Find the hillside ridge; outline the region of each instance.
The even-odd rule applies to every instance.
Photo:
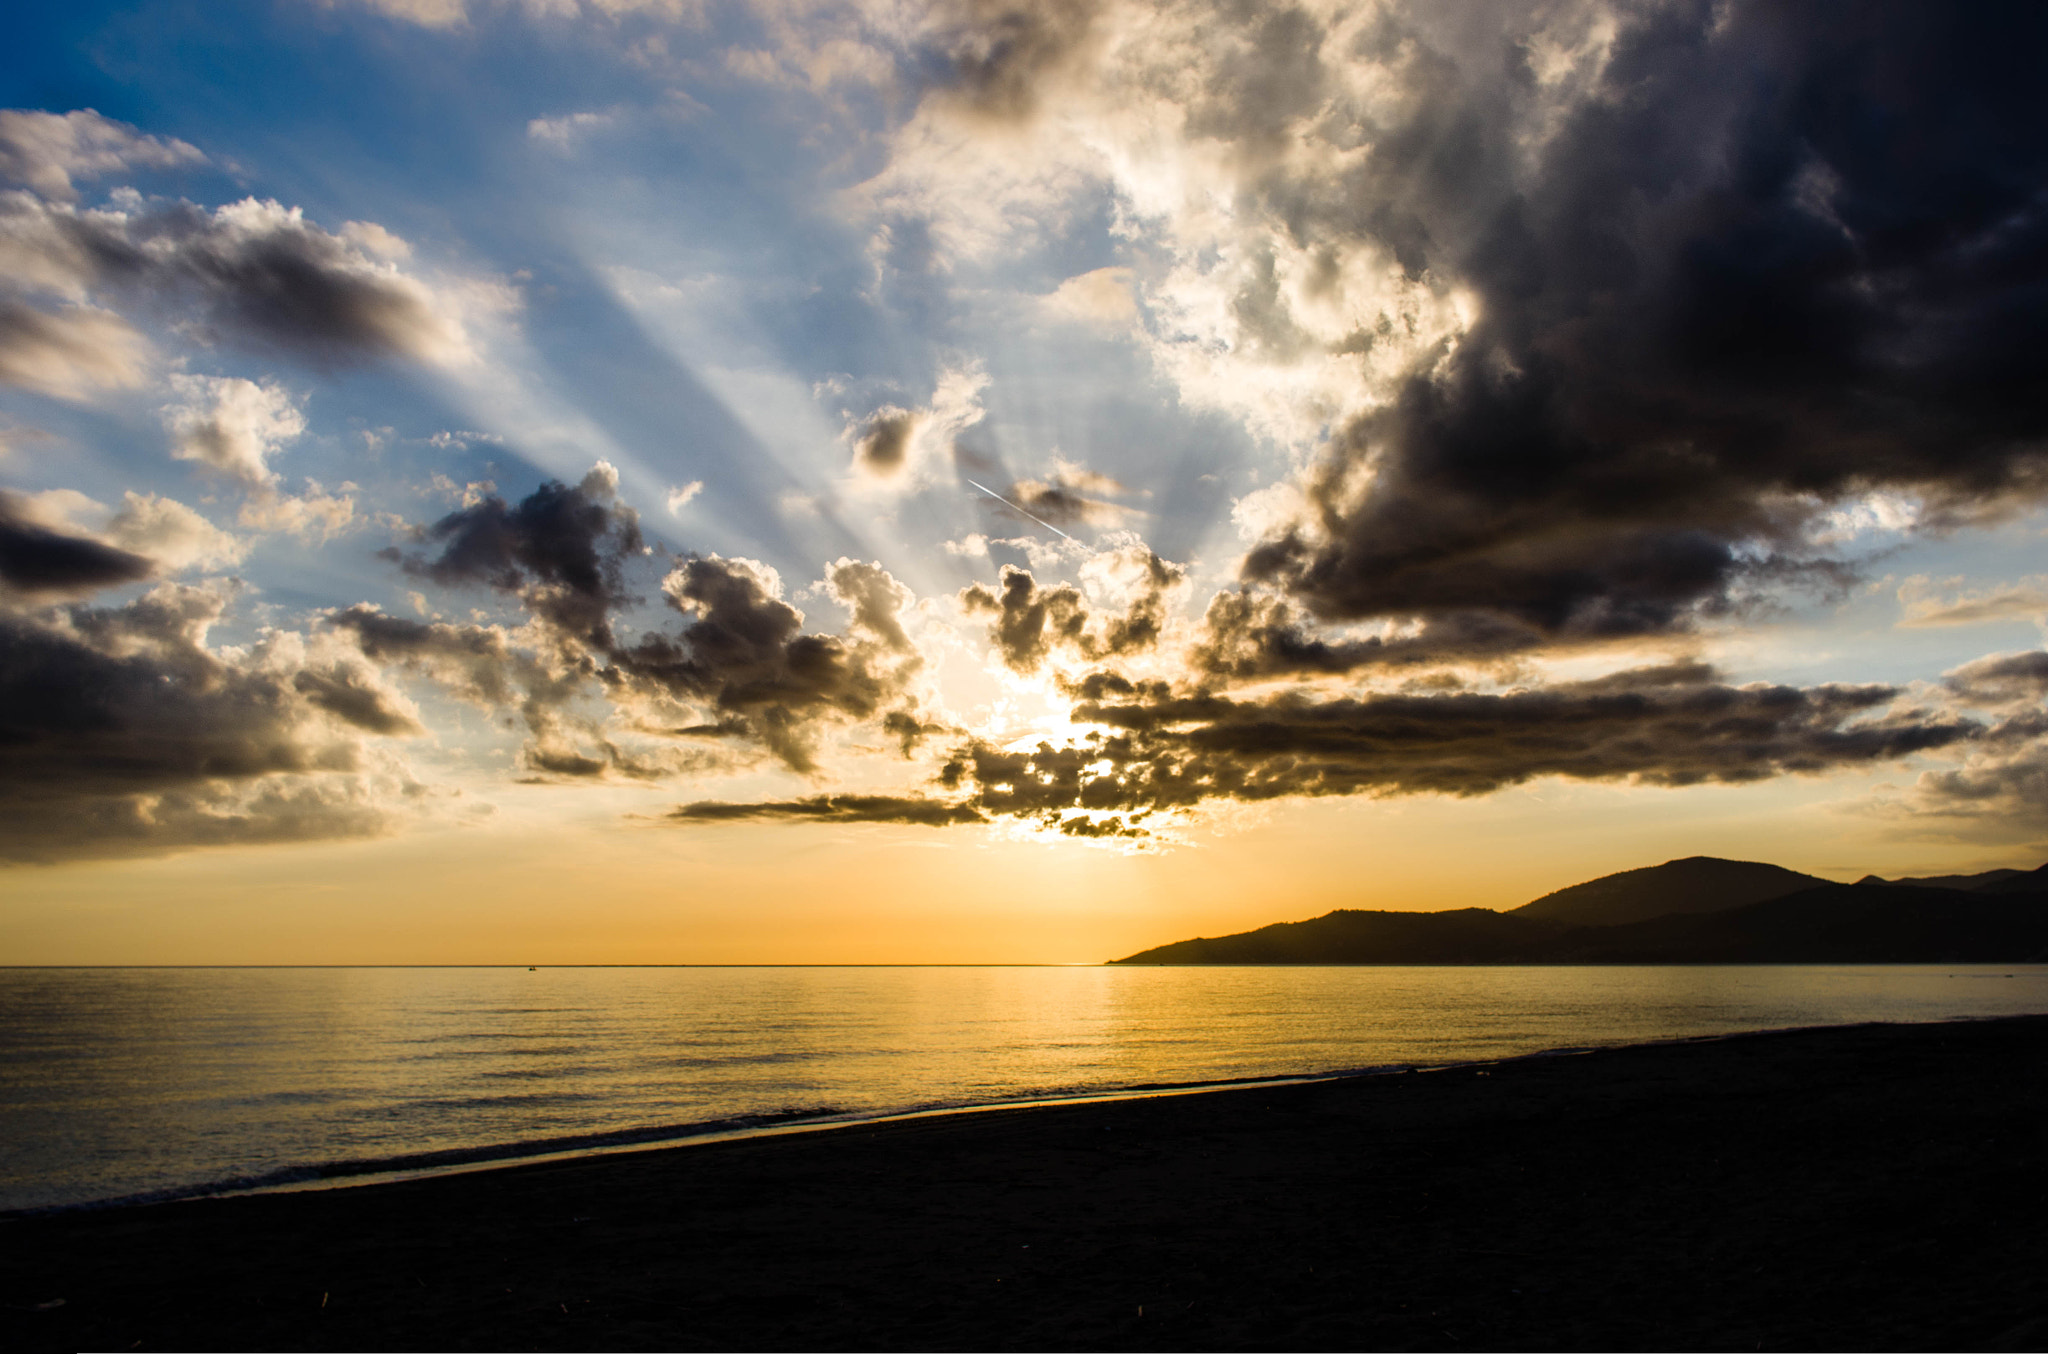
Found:
[[[1689,857],[1577,884],[1507,911],[1475,907],[1429,912],[1341,909],[1308,920],[1276,923],[1247,932],[1173,942],[1108,962],[1115,964],[1423,964],[2048,962],[2048,868],[1944,877],[1974,882],[1975,888],[1940,888],[1931,880],[1830,882],[1764,863]],[[1716,879],[1727,886],[1717,898],[1706,890]]]
[[[1615,925],[1650,920],[1659,916],[1719,911],[1782,896],[1833,882],[1764,862],[1737,861],[1707,856],[1692,856],[1604,876],[1557,890],[1514,909],[1508,913],[1579,925]]]

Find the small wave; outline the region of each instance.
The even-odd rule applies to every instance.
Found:
[[[367,1183],[373,1178],[515,1164],[534,1160],[690,1142],[718,1136],[842,1126],[921,1117],[1154,1096],[1189,1094],[1457,1068],[1472,1068],[1585,1054],[1612,1048],[1729,1040],[1802,1031],[1815,1025],[1670,1036],[1662,1039],[1621,1039],[1519,1052],[1321,1068],[1249,1077],[1036,1088],[855,1110],[828,1105],[794,1105],[713,1119],[534,1138],[375,1157],[286,1166],[274,1170],[93,1200],[0,1210],[0,1220],[152,1204],[263,1191]],[[496,1097],[478,1100],[411,1102],[473,1106],[497,1101],[531,1101],[540,1097]],[[1963,1017],[1991,1021],[1996,1015]]]
[[[544,1158],[628,1149],[784,1128],[831,1127],[888,1120],[1091,1101],[1255,1087],[1407,1069],[1403,1067],[1374,1067],[1331,1073],[1286,1074],[1219,1080],[1078,1085],[1014,1091],[999,1097],[973,1096],[852,1110],[830,1105],[795,1105],[707,1120],[526,1139],[381,1156],[292,1165],[266,1171],[91,1200],[0,1210],[0,1220],[177,1202],[210,1197],[344,1184],[379,1177],[521,1163]],[[498,1097],[450,1102],[469,1106],[522,1097]]]
[[[362,1118],[394,1122],[409,1122],[422,1112],[453,1111],[468,1113],[493,1110],[532,1110],[583,1106],[603,1103],[609,1098],[602,1087],[580,1090],[560,1090],[513,1093],[422,1096],[392,1102],[363,1113]]]
[[[0,1220],[136,1206],[350,1180],[357,1177],[427,1171],[621,1147],[639,1146],[804,1122],[833,1121],[849,1117],[849,1112],[834,1106],[787,1106],[777,1109],[696,1122],[605,1131],[282,1167],[274,1170],[140,1192],[104,1199],[0,1211]]]
[[[659,1066],[694,1069],[710,1068],[765,1066],[827,1061],[830,1055],[814,1050],[772,1050],[725,1053],[681,1054],[650,1060]]]

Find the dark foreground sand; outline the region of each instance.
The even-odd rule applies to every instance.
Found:
[[[0,1222],[0,1343],[11,1349],[320,1348],[2048,1348],[2048,1016],[1991,1022],[1796,1032],[1262,1090],[928,1119],[308,1194],[205,1201]]]

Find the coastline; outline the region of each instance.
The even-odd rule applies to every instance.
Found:
[[[343,980],[89,973],[9,988],[13,1009],[41,1013],[9,1024],[5,1056],[25,1077],[1,1114],[0,1216],[198,1197],[253,1188],[325,1188],[494,1162],[764,1132],[812,1119],[864,1120],[915,1112],[1494,1059],[1557,1048],[1867,1021],[1916,1021],[2048,1011],[2048,965],[1988,970],[1937,966],[1708,966],[1557,969],[1331,966],[1210,970],[1110,969],[777,972],[735,980],[654,971],[461,974],[352,970]],[[765,1002],[795,1015],[810,1035],[792,1044],[769,1028],[715,1017]],[[338,1041],[308,1033],[330,1027],[350,1032]]]
[[[922,1119],[1024,1109],[1247,1090],[1351,1077],[1436,1069],[1457,1064],[1414,1066],[1404,1064],[1293,1076],[1283,1075],[1185,1083],[1147,1084],[978,1102],[956,1103],[869,1112],[823,1110],[751,1115],[527,1141],[489,1143],[380,1158],[346,1159],[286,1167],[258,1176],[198,1183],[109,1198],[0,1209],[0,1223],[77,1213],[142,1208],[197,1201],[357,1188],[538,1165]],[[1539,1057],[1585,1050],[1559,1048],[1519,1056]]]
[[[580,1133],[540,1139],[492,1141],[378,1158],[344,1158],[287,1165],[260,1174],[178,1184],[131,1194],[0,1209],[0,1222],[203,1200],[358,1188],[544,1164],[933,1118],[1172,1096],[1220,1093],[1355,1078],[1492,1067],[1521,1060],[1579,1055],[1616,1047],[1647,1048],[1705,1042],[1763,1034],[1792,1034],[1847,1026],[1818,1024],[1748,1029],[1531,1049],[1523,1052],[1459,1059],[1411,1061],[1197,1081],[1142,1083],[867,1110],[841,1110],[827,1106]],[[2002,1017],[1958,1016],[1943,1022],[1854,1022],[1858,1024],[1949,1023]]]
[[[515,1164],[399,1182],[69,1212],[0,1222],[5,1336],[10,1347],[870,1348],[2039,1347],[2048,1343],[2048,1166],[2035,1146],[2048,1102],[2048,1015],[1914,1025],[1867,1025],[1708,1037],[1399,1073],[904,1118]]]

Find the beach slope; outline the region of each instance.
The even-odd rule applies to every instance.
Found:
[[[2043,1348],[2048,1337],[2048,1155],[2038,1150],[2048,1107],[2048,1016],[1767,1034],[1261,1089],[933,1118],[520,1167],[396,1184],[13,1219],[0,1224],[0,1337],[10,1349],[1149,1348]]]

